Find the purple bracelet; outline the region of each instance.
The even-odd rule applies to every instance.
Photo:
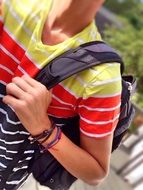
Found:
[[[60,127],[57,127],[57,130],[55,138],[48,144],[44,147],[42,147],[40,148],[40,152],[43,153],[54,146],[56,143],[57,145],[57,143],[61,138],[61,134],[62,132]]]

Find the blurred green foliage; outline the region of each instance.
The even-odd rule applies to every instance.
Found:
[[[116,49],[117,49],[123,58],[124,62],[125,62],[126,68],[125,72],[129,74],[130,73],[132,73],[137,77],[138,81],[138,92],[137,96],[136,101],[139,104],[143,107],[143,3],[142,3],[137,0],[117,0],[119,1],[112,0],[108,0],[105,4],[109,9],[116,13],[120,17],[116,20],[122,23],[122,27],[118,28],[107,26],[107,27],[104,33],[104,39]]]
[[[106,0],[105,5],[108,8],[113,12],[118,15],[126,17],[131,24],[136,28],[141,29],[139,28],[143,27],[143,18],[142,20],[143,14],[143,1],[139,0],[115,0],[117,1],[113,0]]]

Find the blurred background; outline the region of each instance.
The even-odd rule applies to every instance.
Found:
[[[99,187],[92,187],[86,184],[79,180],[69,189],[72,190],[143,190],[143,0],[106,0],[104,7],[100,10],[96,18],[96,23],[101,33],[104,40],[117,50],[122,57],[125,63],[126,70],[124,71],[128,74],[133,74],[137,79],[137,90],[132,100],[136,110],[135,118],[130,128],[128,133],[124,139],[122,144],[119,149],[115,151],[112,155],[111,162],[111,168],[109,176],[103,184]],[[30,184],[30,189],[38,190],[45,190],[48,188],[40,186],[40,185],[29,180],[24,189],[28,189]]]
[[[128,133],[119,149],[113,153],[111,163],[111,172],[108,179],[105,182],[100,188],[96,188],[94,189],[107,190],[119,190],[123,189],[128,190],[128,189],[143,190],[143,0],[106,0],[104,7],[100,11],[96,19],[97,24],[99,29],[102,34],[104,40],[110,44],[113,47],[118,50],[120,55],[122,56],[125,63],[125,73],[129,74],[133,74],[137,79],[137,90],[132,100],[136,110],[136,114],[133,122]]]

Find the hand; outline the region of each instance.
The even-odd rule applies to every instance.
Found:
[[[19,119],[23,125],[32,135],[36,135],[51,127],[51,124],[47,114],[47,110],[49,105],[51,101],[51,93],[47,89],[45,86],[28,76],[23,76],[21,77],[22,78],[18,77],[13,78],[11,83],[9,83],[6,87],[7,95],[3,98],[3,102],[6,104],[10,105],[14,110]]]

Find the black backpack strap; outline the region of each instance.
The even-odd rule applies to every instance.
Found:
[[[109,46],[105,43],[101,41],[93,41],[95,42],[90,42],[80,46],[78,48],[72,49],[64,53],[53,60],[44,67],[36,77],[35,79],[39,81],[43,84],[49,89],[53,87],[60,82],[69,77],[79,72],[100,64],[107,63],[112,63],[117,62],[121,64],[121,73],[123,72],[124,68],[123,62],[121,58],[116,52],[116,51]]]

